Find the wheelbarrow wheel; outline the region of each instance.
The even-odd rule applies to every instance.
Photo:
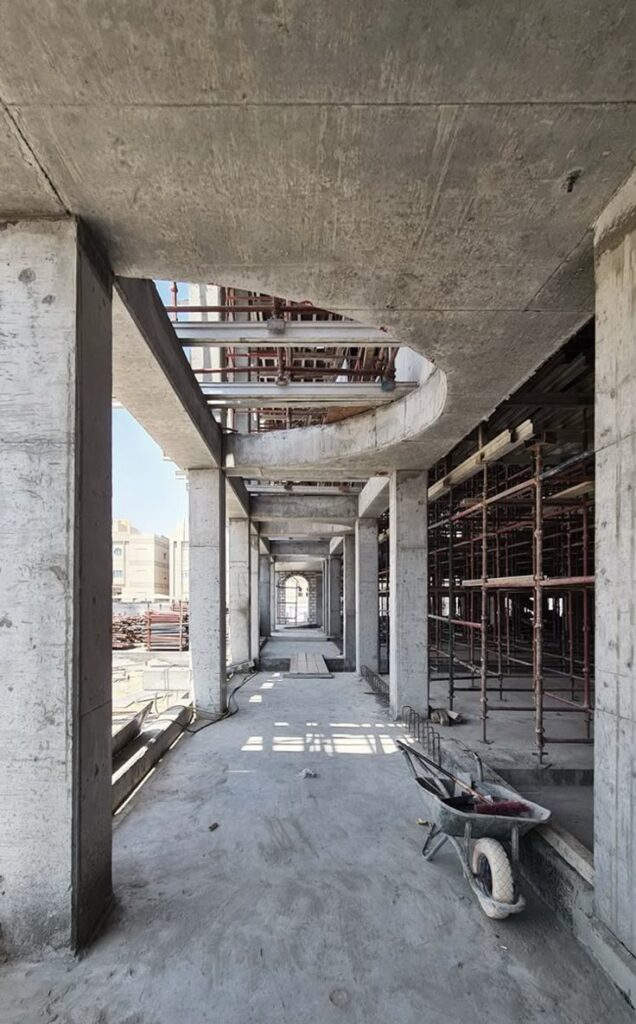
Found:
[[[474,876],[484,891],[484,899],[480,899],[480,903],[487,916],[497,919],[502,919],[509,916],[507,912],[499,910],[491,905],[490,899],[502,903],[514,903],[514,883],[511,865],[506,851],[500,842],[493,839],[485,838],[475,842],[472,853],[471,865]]]

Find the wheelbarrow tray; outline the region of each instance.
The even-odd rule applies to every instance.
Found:
[[[524,835],[538,825],[548,821],[551,814],[549,810],[524,798],[521,800],[528,808],[528,812],[521,816],[505,816],[466,812],[448,805],[444,800],[420,785],[419,789],[426,808],[426,819],[442,832],[452,836],[465,836],[466,826],[470,822],[470,831],[472,839],[489,838],[501,840],[509,840],[513,830],[516,826],[519,835]],[[492,796],[494,800],[519,801],[519,794],[505,787],[493,783],[481,782],[473,785],[478,792]]]

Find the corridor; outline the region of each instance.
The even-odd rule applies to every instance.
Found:
[[[451,850],[431,865],[422,861],[419,796],[393,743],[399,729],[357,676],[341,673],[328,680],[290,680],[277,673],[259,673],[237,693],[238,715],[182,738],[117,817],[114,832],[115,910],[103,935],[80,961],[59,955],[36,965],[22,962],[0,967],[0,1024],[166,1024],[175,1020],[188,1024],[321,1024],[332,1021],[409,1024],[466,1022],[568,1021],[587,1024],[606,1019],[618,1024],[634,1019],[626,1003],[576,942],[532,895],[525,915],[502,923],[487,920],[471,897]]]

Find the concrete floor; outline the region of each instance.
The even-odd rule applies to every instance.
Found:
[[[165,1024],[174,1020],[190,1024],[320,1024],[331,1021],[412,1024],[538,1021],[633,1022],[633,1015],[615,989],[541,903],[530,897],[527,912],[506,922],[490,922],[472,899],[451,850],[429,865],[421,859],[422,830],[415,823],[422,810],[417,792],[392,741],[399,732],[359,679],[349,673],[314,682],[261,673],[239,691],[240,714],[182,739],[115,821],[114,858],[117,909],[98,943],[80,961],[55,955],[39,964],[16,964],[0,967],[0,1024]],[[317,771],[317,778],[301,778],[304,767]]]
[[[261,649],[261,656],[268,657],[287,657],[305,651],[321,655],[325,658],[335,658],[341,656],[341,652],[337,645],[328,639],[324,631],[317,629],[294,629],[292,630],[277,630],[272,633]]]
[[[482,725],[480,717],[479,681],[476,677],[474,693],[460,692],[455,695],[454,707],[464,715],[464,723],[447,731],[449,735],[479,750],[482,757],[498,770],[507,767],[538,767],[538,759],[534,742],[534,722],[531,693],[506,692],[501,702],[497,693],[490,694],[488,722],[488,742],[484,745],[482,738]],[[545,763],[556,767],[578,769],[594,768],[594,745],[575,743],[550,744],[545,747]],[[563,712],[555,701],[546,697],[545,706],[552,710],[545,712],[545,731],[547,736],[574,737],[585,737],[584,715]],[[448,683],[446,677],[440,678],[434,672],[431,684],[431,704],[436,707],[448,707]],[[531,687],[531,677],[504,677],[505,686]],[[508,703],[517,706],[527,706],[528,711],[500,711]],[[469,682],[463,679],[459,685],[468,686]]]

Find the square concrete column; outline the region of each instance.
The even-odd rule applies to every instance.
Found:
[[[389,493],[389,606],[390,650],[389,659],[391,712],[396,718],[404,705],[408,705],[428,718],[428,571],[427,548],[427,474],[399,471],[391,474]]]
[[[259,538],[256,531],[252,526],[250,534],[250,642],[251,656],[254,661],[258,661],[260,646],[259,584],[260,561],[259,552]]]
[[[328,631],[330,636],[336,640],[340,639],[342,635],[341,600],[342,590],[342,560],[340,556],[330,554],[328,564],[329,600],[329,626]]]
[[[68,219],[5,223],[0,231],[0,436],[3,442],[0,463],[0,663],[2,667],[2,712],[0,716],[0,919],[3,945],[9,953],[31,953],[43,947],[84,946],[107,911],[111,898],[111,725],[112,721],[111,624],[112,563],[111,552],[111,275],[76,222]]]
[[[615,196],[596,225],[595,245],[596,285],[596,401],[595,406],[596,492],[596,645],[595,776],[594,789],[595,827],[594,853],[596,914],[633,955],[636,951],[636,727],[636,403],[636,173]]]
[[[363,518],[356,521],[355,534],[356,556],[356,672],[360,673],[363,665],[375,672],[378,672],[378,637],[379,615],[378,580],[378,532],[377,519]]]
[[[356,595],[355,552],[356,548],[355,533],[345,535],[343,542],[343,567],[344,571],[343,594],[343,650],[345,670],[354,671],[356,664]]]
[[[316,604],[315,619],[315,625],[316,625],[322,628],[325,622],[324,617],[324,573],[322,569],[315,575],[315,600]]]
[[[232,664],[237,664],[251,660],[250,569],[250,521],[246,518],[229,520],[228,531],[229,563],[228,595],[230,655]]]
[[[215,469],[190,470],[188,475],[189,511],[189,593],[190,607],[189,630],[194,705],[197,715],[204,717],[214,717],[226,710],[226,569],[225,546],[225,479],[222,471]]]
[[[260,564],[259,573],[259,595],[258,599],[259,609],[259,631],[261,636],[266,638],[270,636],[272,628],[272,573],[271,564],[272,560],[270,554],[261,554],[259,557]]]

